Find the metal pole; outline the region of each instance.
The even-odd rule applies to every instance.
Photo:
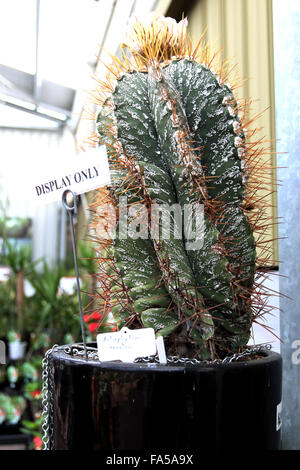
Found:
[[[78,268],[76,247],[75,240],[75,236],[73,219],[77,212],[77,198],[76,193],[70,190],[65,190],[62,196],[62,203],[65,208],[68,212],[71,230],[72,242],[73,253],[76,278],[78,299],[79,303],[80,315],[81,326],[82,338],[86,359],[88,359],[87,352],[85,331],[84,328],[84,321],[83,316],[81,296],[79,276]]]

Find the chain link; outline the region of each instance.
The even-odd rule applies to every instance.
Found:
[[[53,406],[51,393],[52,389],[52,384],[49,383],[49,358],[53,351],[59,349],[59,345],[55,345],[47,351],[44,358],[42,362],[42,419],[43,417],[42,432],[43,450],[49,450],[50,445],[50,438],[52,438],[53,432]]]

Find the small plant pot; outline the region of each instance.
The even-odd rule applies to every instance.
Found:
[[[26,347],[27,343],[26,342],[14,341],[8,343],[9,347],[9,356],[11,360],[18,360],[23,359],[25,355]]]
[[[51,418],[53,429],[50,439],[50,450],[73,450],[77,449],[109,451],[113,450],[172,449],[224,450],[232,449],[259,450],[276,450],[280,448],[280,411],[282,378],[282,360],[279,354],[268,351],[262,358],[249,361],[212,365],[169,364],[100,362],[71,356],[61,351],[54,351],[49,358],[50,384],[50,399],[53,405]]]

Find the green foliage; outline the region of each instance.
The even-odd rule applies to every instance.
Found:
[[[27,245],[20,245],[15,242],[14,243],[6,239],[3,243],[3,251],[0,257],[0,263],[10,267],[15,274],[22,271],[26,274],[31,272],[32,268],[34,265],[31,260],[31,247]]]
[[[34,301],[36,306],[34,313],[29,320],[28,325],[35,325],[31,331],[38,335],[40,340],[44,329],[50,335],[51,343],[56,342],[61,343],[65,333],[68,332],[78,339],[80,332],[80,323],[78,301],[76,293],[71,295],[64,293],[58,294],[60,281],[63,275],[63,271],[61,267],[51,269],[44,261],[42,272],[38,272],[35,268],[30,275],[29,279],[36,292]]]
[[[0,336],[5,337],[8,335],[9,331],[15,328],[16,309],[15,296],[15,290],[12,286],[10,282],[0,282]]]
[[[20,431],[24,433],[25,434],[29,434],[33,436],[36,436],[41,437],[41,428],[43,421],[43,419],[44,418],[40,417],[34,421],[24,420],[21,421],[22,428],[21,426]]]
[[[20,418],[26,407],[26,403],[25,399],[21,396],[10,396],[0,392],[0,424],[5,421],[11,425],[19,423]]]

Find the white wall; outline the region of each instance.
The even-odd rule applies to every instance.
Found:
[[[32,197],[32,184],[39,167],[48,165],[52,163],[58,165],[66,155],[75,154],[73,137],[67,130],[62,134],[55,132],[8,129],[0,129],[0,153],[1,157],[0,172],[0,194],[1,200],[9,199],[8,215],[12,217],[30,217],[33,221],[33,258],[37,259],[44,256],[50,264],[57,261],[60,247],[60,203],[52,203],[38,207]]]

